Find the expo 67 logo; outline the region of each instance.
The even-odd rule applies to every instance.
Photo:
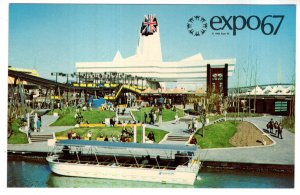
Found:
[[[205,19],[203,17],[199,16],[194,16],[192,17],[188,20],[187,27],[188,32],[194,36],[199,36],[204,34],[207,29],[207,23]]]
[[[210,30],[212,35],[216,36],[223,35],[231,35],[236,36],[239,31],[245,30],[256,31],[260,31],[264,35],[277,35],[282,24],[284,20],[285,15],[268,15],[262,16],[252,15],[248,16],[238,15],[236,16],[213,16],[206,21],[205,17],[199,16],[194,16],[189,19],[187,23],[187,29],[190,34],[194,36],[200,36],[204,34],[208,29]]]

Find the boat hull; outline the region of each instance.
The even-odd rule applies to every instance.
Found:
[[[194,164],[189,168],[186,166],[180,166],[175,169],[176,170],[158,169],[146,168],[130,167],[126,167],[111,165],[104,165],[86,164],[76,163],[54,162],[52,157],[50,155],[47,160],[52,171],[57,174],[66,176],[85,177],[95,178],[114,179],[124,180],[143,181],[153,182],[168,183],[184,184],[189,185],[193,185],[197,175],[199,168],[199,164]]]

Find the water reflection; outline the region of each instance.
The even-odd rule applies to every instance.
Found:
[[[198,188],[294,188],[294,175],[292,174],[281,173],[271,172],[258,172],[238,170],[234,170],[212,169],[204,168],[200,170],[199,175],[201,178],[201,180],[195,182],[194,186]]]
[[[199,173],[198,178],[193,186],[187,185],[169,184],[135,181],[115,180],[107,179],[85,178],[60,176],[51,172],[46,162],[25,161],[13,160],[9,160],[7,166],[7,183],[8,187],[46,187],[69,188],[294,188],[294,174],[272,173],[267,173],[251,172],[239,170],[228,170],[206,169],[202,168]]]

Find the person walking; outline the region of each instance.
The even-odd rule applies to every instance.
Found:
[[[192,133],[192,128],[193,124],[192,119],[188,124],[188,132]]]
[[[32,131],[30,127],[28,130],[28,136],[31,140],[31,135]]]
[[[154,126],[157,119],[157,116],[155,112],[153,114],[153,124]]]
[[[36,124],[37,128],[37,132],[40,132],[41,125],[41,121],[40,116],[37,120]]]
[[[28,127],[32,130],[30,131],[33,132],[35,128],[34,125],[34,119],[32,117],[30,120],[30,127]]]
[[[148,113],[144,112],[144,124],[148,123],[147,122],[147,114]]]
[[[275,131],[275,135],[279,134],[278,133],[279,125],[278,121],[275,121],[274,126]]]
[[[278,128],[278,137],[277,135],[278,139],[280,136],[280,139],[283,139],[282,134],[283,127],[281,123],[279,123]]]
[[[270,129],[270,133],[272,133],[273,135],[274,122],[272,118],[271,119],[267,125],[267,128]]]
[[[90,139],[91,141],[92,135],[91,131],[90,130],[87,135],[89,141]]]
[[[175,117],[174,123],[177,124],[179,121],[178,114],[176,112]]]
[[[106,135],[104,141],[108,141],[108,137]]]
[[[151,111],[149,114],[150,120],[150,124],[153,124],[153,113]]]

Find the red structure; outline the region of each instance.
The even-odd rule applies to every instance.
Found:
[[[223,95],[223,97],[227,97],[228,95],[228,64],[225,64],[224,67],[211,67],[211,65],[209,64],[207,64],[207,93],[208,95],[212,94],[216,94]],[[216,104],[216,108],[217,112],[220,112],[220,106],[218,101]]]

